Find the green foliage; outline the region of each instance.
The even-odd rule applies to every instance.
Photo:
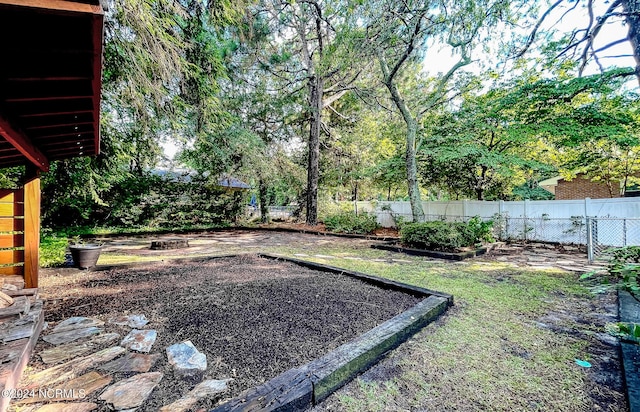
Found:
[[[640,343],[640,324],[627,322],[615,322],[617,323],[607,324],[607,332],[612,335],[627,341],[631,341],[636,343]]]
[[[375,215],[363,212],[356,215],[354,212],[339,212],[341,213],[330,215],[324,218],[324,222],[326,227],[329,231],[341,233],[368,234],[373,232],[378,226]]]
[[[476,239],[476,244],[478,241],[485,242],[495,242],[492,232],[494,222],[491,220],[483,221],[479,216],[475,216],[468,221],[467,224],[468,229],[472,232],[472,236]]]
[[[60,266],[65,263],[66,250],[68,243],[68,239],[65,237],[60,237],[56,234],[51,232],[46,232],[42,234],[40,244],[40,266],[45,267],[51,267]]]
[[[611,255],[611,260],[608,266],[608,270],[609,274],[619,281],[619,286],[636,295],[640,295],[640,286],[638,282],[640,275],[640,246],[630,246],[626,247],[613,249],[608,253]]]
[[[228,191],[201,177],[193,177],[193,180],[187,181],[169,176],[162,177],[146,173],[141,175],[131,174],[100,193],[100,202],[95,201],[79,187],[76,196],[53,196],[58,189],[52,182],[45,187],[43,226],[56,229],[85,226],[125,228],[125,232],[134,228],[167,228],[204,226],[224,226],[235,221],[242,211],[245,201],[243,192]]]
[[[470,220],[469,223],[436,221],[417,223],[404,223],[401,228],[400,234],[402,243],[408,246],[413,247],[430,250],[443,251],[454,251],[460,248],[468,247],[472,247],[483,241],[492,241],[491,230],[493,223],[490,221],[484,222],[477,217]]]

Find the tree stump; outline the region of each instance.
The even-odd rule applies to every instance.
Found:
[[[166,239],[156,240],[152,241],[150,249],[155,250],[165,250],[172,249],[189,248],[188,239],[184,238],[174,238],[172,239]]]

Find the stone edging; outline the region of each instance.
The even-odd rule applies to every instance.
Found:
[[[621,346],[624,375],[630,412],[640,412],[640,346],[636,343],[629,343],[622,341]],[[625,322],[640,323],[640,302],[628,292],[622,290],[618,292],[619,312],[621,322]]]
[[[272,255],[258,254],[264,258],[286,261],[323,271],[342,274],[384,287],[399,290],[425,298],[413,307],[330,352],[324,356],[300,367],[291,369],[263,384],[245,391],[241,395],[214,409],[210,412],[269,411],[296,411],[305,410],[325,399],[329,395],[375,363],[385,354],[399,345],[443,313],[453,302],[453,296],[377,277],[320,264]]]

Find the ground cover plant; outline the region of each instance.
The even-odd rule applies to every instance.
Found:
[[[476,246],[485,241],[493,241],[491,231],[493,223],[489,221],[486,222],[477,217],[473,217],[469,222],[457,222],[435,221],[411,223],[402,223],[400,233],[402,243],[410,247],[432,250],[449,252],[456,251],[462,248],[467,248]]]
[[[608,291],[597,294],[591,293],[592,284],[579,280],[579,275],[560,270],[515,267],[511,256],[508,262],[498,261],[490,255],[463,262],[448,262],[371,249],[370,242],[363,240],[278,232],[228,231],[196,236],[190,249],[171,251],[150,251],[142,238],[130,246],[107,248],[100,257],[105,263],[142,259],[166,259],[191,255],[214,255],[260,250],[351,269],[453,294],[455,303],[440,320],[429,326],[390,354],[386,359],[317,407],[316,411],[396,411],[400,410],[503,411],[523,410],[562,411],[627,410],[616,340],[605,332],[607,324],[616,322],[617,306],[614,292]],[[47,269],[43,275],[43,281],[62,282],[54,271],[50,278]],[[591,369],[576,365],[576,359],[591,362]]]

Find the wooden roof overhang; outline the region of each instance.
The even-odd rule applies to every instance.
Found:
[[[0,0],[0,168],[30,164],[42,171],[47,171],[51,161],[80,156],[95,155],[99,153],[99,123],[104,12],[98,0],[65,1],[61,0]]]

